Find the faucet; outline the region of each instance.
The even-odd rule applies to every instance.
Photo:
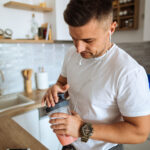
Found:
[[[4,75],[2,71],[0,69],[0,73],[2,80],[3,83],[4,81]],[[3,90],[0,86],[0,95],[2,95],[3,91]]]

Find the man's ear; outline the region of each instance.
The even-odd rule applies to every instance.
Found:
[[[116,21],[112,22],[112,23],[110,27],[110,31],[111,35],[114,33],[117,25],[117,22]]]

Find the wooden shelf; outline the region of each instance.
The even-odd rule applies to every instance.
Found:
[[[36,5],[25,4],[23,3],[10,1],[10,2],[5,3],[4,6],[10,8],[20,9],[33,11],[44,12],[51,12],[52,10],[52,8],[43,7]]]
[[[119,31],[124,31],[131,30],[135,30],[138,29],[133,27],[131,28],[127,27],[129,28],[123,27],[125,28],[119,28]]]
[[[130,16],[121,16],[118,18],[123,19],[127,19],[134,18],[134,16],[132,15]]]
[[[113,9],[117,9],[118,7],[119,6],[115,5],[114,4]]]
[[[134,3],[128,3],[124,4],[120,4],[120,8],[127,7],[134,6]]]
[[[50,44],[55,42],[52,40],[28,40],[24,39],[22,40],[16,39],[18,40],[4,39],[0,39],[0,43],[34,43],[32,44],[36,43],[40,43],[43,44],[41,43]]]

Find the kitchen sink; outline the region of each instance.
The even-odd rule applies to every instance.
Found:
[[[15,108],[22,107],[20,106],[25,106],[31,104],[35,103],[34,102],[34,101],[20,94],[10,94],[8,95],[0,96],[0,112],[1,112]]]

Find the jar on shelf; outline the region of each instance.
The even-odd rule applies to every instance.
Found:
[[[122,4],[124,3],[124,0],[119,0],[119,3]]]
[[[127,3],[127,0],[123,0],[123,3]]]
[[[123,4],[127,3],[127,0],[119,0],[120,5],[121,4]]]
[[[127,0],[128,4],[129,3],[133,2],[133,0]]]
[[[129,21],[127,20],[123,21],[125,22],[124,27],[127,28],[128,28]]]
[[[125,11],[124,9],[123,14],[125,17],[128,13],[128,11],[126,10]]]
[[[133,18],[132,18],[128,20],[128,27],[131,28],[135,25],[134,24]]]
[[[46,7],[47,5],[46,6],[46,1],[44,0],[40,0],[39,5],[42,7]]]
[[[123,14],[123,11],[120,11],[119,14],[119,16],[123,16],[124,12]]]

